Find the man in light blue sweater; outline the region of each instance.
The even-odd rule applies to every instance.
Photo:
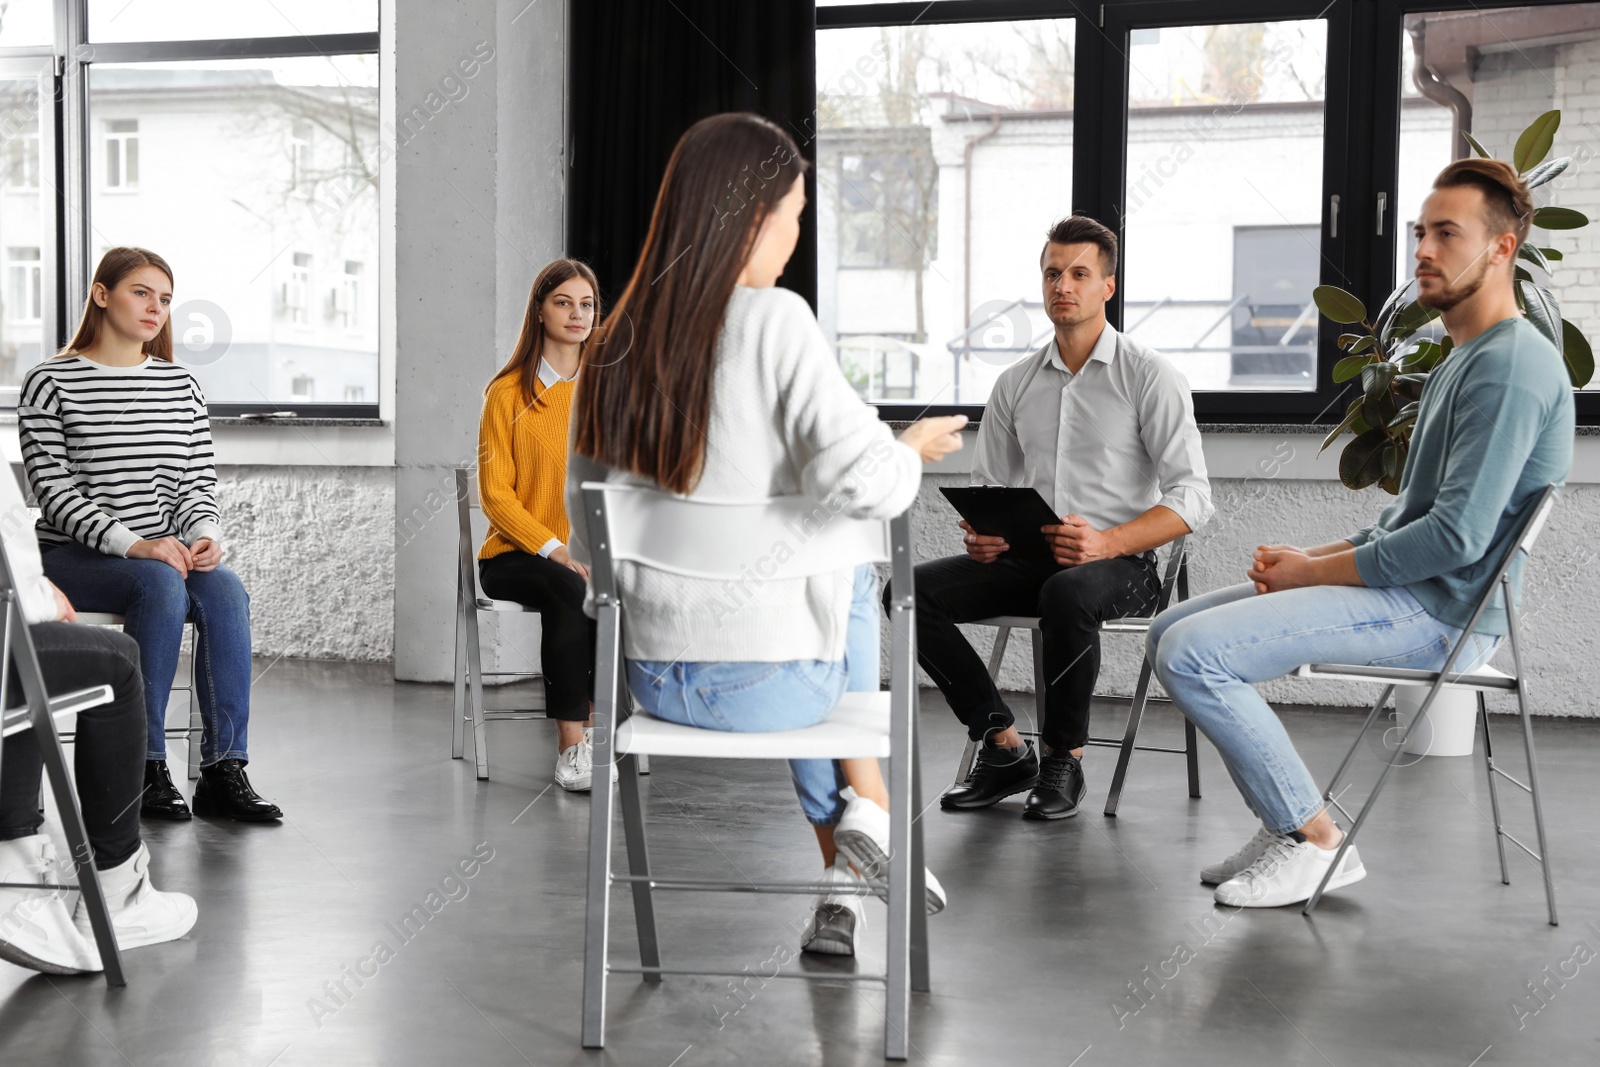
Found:
[[[1317,786],[1277,717],[1251,684],[1289,673],[1309,661],[1440,670],[1511,545],[1520,522],[1545,486],[1565,481],[1572,459],[1575,419],[1572,392],[1561,356],[1519,312],[1512,285],[1516,251],[1528,232],[1533,203],[1514,169],[1499,160],[1460,160],[1441,172],[1416,224],[1418,301],[1437,311],[1456,346],[1427,382],[1398,496],[1372,527],[1321,547],[1263,546],[1256,551],[1248,583],[1202,596],[1165,612],[1153,622],[1148,641],[1156,672],[1182,711],[1214,742],[1261,827],[1240,851],[1200,874],[1225,906],[1275,907],[1306,901],[1333,862],[1343,834],[1324,808]],[[1506,631],[1505,605],[1490,604],[1457,666],[1464,671],[1485,663]],[[1328,884],[1334,890],[1364,878],[1366,871],[1352,846]]]

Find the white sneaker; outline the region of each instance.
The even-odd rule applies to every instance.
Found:
[[[568,792],[585,792],[591,790],[593,763],[593,747],[591,730],[585,729],[582,741],[563,750],[558,756],[556,763],[555,782]]]
[[[801,937],[801,951],[806,952],[842,956],[854,956],[854,941],[856,933],[865,929],[865,919],[860,894],[831,894],[815,898],[813,913]],[[823,881],[832,884],[850,884],[858,881],[845,859],[839,857],[825,875]]]
[[[888,873],[889,841],[889,816],[887,811],[873,802],[857,796],[852,788],[846,786],[839,794],[848,803],[834,834],[836,847],[868,881],[886,881]],[[925,869],[926,907],[928,914],[936,914],[946,907],[946,896],[936,877]]]
[[[197,919],[197,905],[193,898],[181,892],[161,892],[154,888],[148,873],[149,851],[142,841],[137,852],[117,867],[99,872],[101,887],[107,901],[119,948],[125,950],[175,940],[189,933]],[[95,952],[88,909],[81,896],[73,916],[77,930]]]
[[[1276,838],[1250,866],[1233,878],[1221,884],[1214,893],[1217,903],[1235,907],[1278,907],[1303,902],[1309,899],[1335,859],[1338,850],[1324,850],[1309,842],[1298,842],[1286,835]],[[1347,850],[1340,868],[1329,881],[1328,890],[1334,890],[1361,880],[1367,875],[1356,849],[1354,845]]]
[[[1254,863],[1279,836],[1262,826],[1250,840],[1239,850],[1221,862],[1202,868],[1200,875],[1200,883],[1213,886],[1219,885],[1238,875]]]
[[[26,968],[52,974],[75,974],[102,971],[97,949],[76,930],[65,902],[67,890],[41,888],[37,890],[0,887],[0,958]],[[52,841],[46,835],[37,834],[22,838],[0,841],[0,882],[59,884],[73,879],[72,866],[59,864]]]

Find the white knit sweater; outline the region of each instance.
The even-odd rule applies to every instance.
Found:
[[[920,456],[897,440],[871,407],[859,399],[843,375],[809,307],[801,297],[785,289],[740,287],[735,288],[720,336],[702,476],[691,498],[749,501],[798,494],[830,503],[853,517],[889,518],[906,510],[916,498],[921,474]],[[616,575],[625,610],[625,655],[631,659],[662,661],[740,661],[837,660],[843,658],[854,568],[806,578],[775,580],[740,588],[624,563]],[[572,453],[567,468],[566,508],[573,520],[569,551],[579,562],[590,563],[580,486],[586,481],[643,481]]]

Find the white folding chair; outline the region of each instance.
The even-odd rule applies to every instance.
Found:
[[[640,786],[631,764],[645,755],[739,759],[888,758],[890,762],[890,856],[888,882],[866,883],[859,892],[888,892],[887,969],[882,975],[779,971],[780,978],[883,982],[887,988],[885,1059],[904,1060],[909,1047],[909,993],[928,990],[925,893],[917,761],[914,614],[909,518],[903,515],[889,522],[852,520],[796,496],[757,503],[721,503],[683,499],[640,487],[585,482],[585,516],[592,553],[591,581],[598,609],[593,789],[591,796],[583,1008],[583,1046],[603,1047],[607,974],[638,974],[653,983],[666,973],[740,977],[746,972],[703,967],[662,967],[652,893],[678,890],[812,894],[838,891],[823,884],[728,882],[657,877],[650,871]],[[873,561],[891,562],[891,691],[846,693],[830,719],[807,729],[770,733],[727,733],[680,726],[637,714],[613,727],[627,701],[621,637],[628,606],[619,598],[615,564],[625,561],[712,580],[803,577]],[[639,937],[640,967],[613,966],[608,957],[610,888],[614,882],[630,885]],[[611,873],[614,762],[621,762],[620,792],[629,874]]]
[[[107,904],[98,876],[81,811],[66,764],[56,719],[69,719],[81,711],[109,703],[114,695],[110,685],[101,685],[51,698],[45,690],[35,648],[20,608],[9,559],[0,544],[0,609],[4,613],[3,634],[0,638],[0,710],[0,752],[6,738],[30,729],[34,730],[47,776],[66,835],[77,884],[0,883],[0,887],[30,889],[77,889],[82,895],[108,986],[125,986],[126,982]],[[26,703],[14,709],[9,707],[9,665],[15,666]]]
[[[1510,884],[1504,841],[1508,840],[1541,864],[1550,925],[1558,925],[1554,882],[1550,867],[1527,696],[1518,638],[1518,616],[1512,592],[1514,566],[1520,556],[1530,556],[1535,542],[1559,495],[1560,486],[1550,485],[1533,502],[1517,536],[1473,612],[1471,619],[1440,671],[1389,668],[1347,664],[1312,663],[1297,669],[1296,677],[1382,683],[1385,687],[1324,793],[1324,803],[1350,821],[1350,812],[1338,801],[1338,787],[1366,733],[1399,684],[1426,685],[1430,687],[1412,722],[1404,728],[1372,791],[1344,835],[1335,860],[1302,911],[1309,916],[1319,903],[1333,872],[1338,869],[1402,754],[1411,731],[1422,725],[1438,693],[1446,687],[1476,690],[1484,739],[1484,753],[1502,884]],[[1511,692],[1516,694],[1528,768],[1527,784],[1499,768],[1493,755],[1486,701],[1487,692]],[[1504,598],[1514,673],[1510,675],[1487,665],[1463,673],[1453,670],[1485,611],[1497,596]],[[1531,795],[1538,846],[1537,853],[1503,828],[1496,777],[1503,777]]]
[[[203,720],[197,694],[198,635],[192,622],[185,621],[184,628],[190,639],[190,669],[187,684],[173,686],[171,691],[188,693],[189,718],[187,727],[167,727],[164,732],[166,740],[185,739],[187,749],[187,773],[190,780],[198,779],[201,766],[201,740],[203,736]],[[113,613],[77,612],[78,624],[122,628],[125,621],[123,615]],[[75,732],[61,734],[63,743],[74,743]]]
[[[469,721],[472,727],[477,780],[489,780],[486,725],[487,721],[548,719],[545,709],[484,708],[483,683],[484,677],[541,677],[536,671],[482,671],[478,617],[480,613],[509,612],[539,614],[536,610],[513,601],[496,600],[485,597],[479,587],[476,563],[476,542],[471,523],[471,512],[480,509],[470,485],[473,468],[462,467],[454,469],[458,519],[457,604],[455,640],[453,758],[463,759],[465,726]]]
[[[1137,744],[1137,736],[1148,703],[1172,703],[1168,698],[1149,696],[1153,667],[1147,654],[1143,656],[1141,669],[1122,738],[1089,736],[1086,743],[1091,746],[1116,747],[1120,750],[1104,812],[1107,817],[1116,815],[1132,754],[1137,750],[1187,755],[1189,797],[1199,799],[1200,793],[1197,732],[1192,722],[1184,720],[1185,748]],[[1020,731],[1024,736],[1037,737],[1043,728],[1046,704],[1041,619],[1029,616],[1000,616],[975,621],[973,625],[998,627],[989,665],[990,676],[997,679],[1012,629],[1028,629],[1032,647],[1037,730]],[[1185,535],[1171,543],[1158,599],[1150,615],[1106,620],[1100,627],[1102,634],[1133,634],[1142,637],[1148,633],[1152,619],[1172,603],[1175,590],[1179,602],[1190,596]],[[969,740],[958,764],[955,782],[960,785],[969,774],[977,752],[977,743]]]

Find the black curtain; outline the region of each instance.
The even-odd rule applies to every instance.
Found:
[[[790,131],[808,159],[815,163],[815,8],[813,0],[583,0],[570,6],[567,217],[568,253],[593,265],[607,306],[621,295],[643,243],[661,176],[676,141],[695,120],[724,111],[754,111]],[[780,282],[816,306],[815,172],[807,173],[808,199],[799,242]]]

